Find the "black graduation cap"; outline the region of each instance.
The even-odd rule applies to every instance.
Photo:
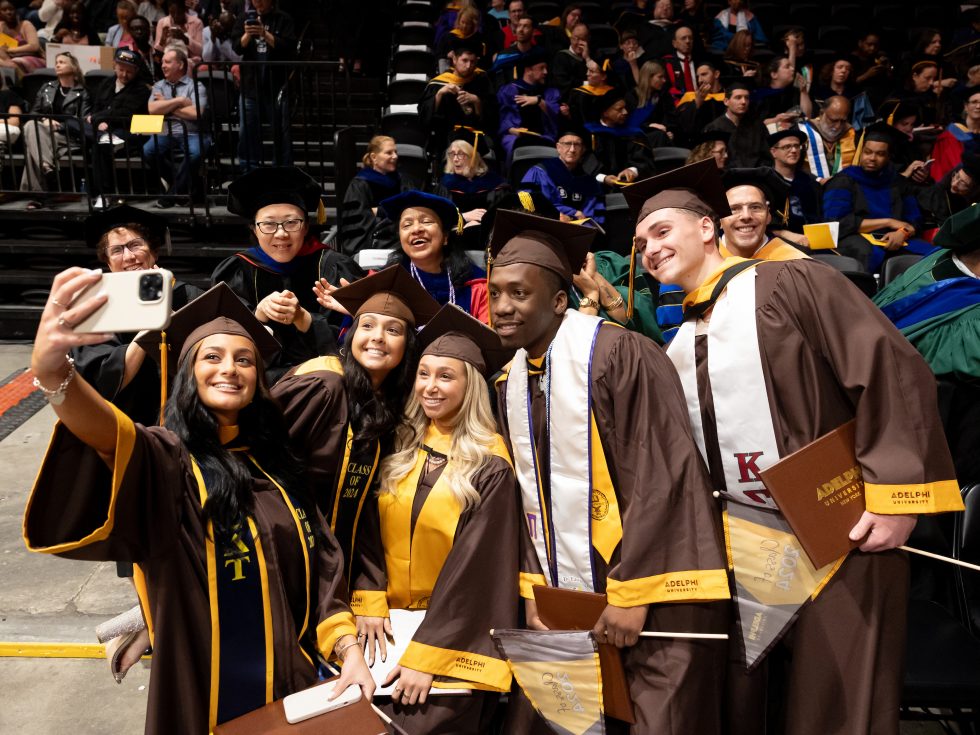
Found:
[[[468,37],[460,37],[453,33],[449,46],[450,51],[457,54],[469,52],[474,54],[479,57],[484,55],[485,48],[483,43],[478,34],[473,34]]]
[[[555,272],[566,282],[571,283],[573,276],[581,271],[596,233],[595,229],[526,213],[507,210],[498,210],[488,245],[489,253],[488,263],[494,268],[521,263],[532,264]]]
[[[402,319],[413,326],[420,326],[426,323],[439,311],[440,305],[400,264],[395,264],[346,286],[337,289],[331,295],[354,317],[366,312],[387,315]]]
[[[456,205],[449,199],[433,194],[417,190],[408,190],[383,200],[379,203],[379,212],[396,224],[405,208],[416,207],[423,207],[432,210],[439,218],[446,233],[461,233],[463,228],[463,219]]]
[[[596,95],[588,100],[592,112],[591,116],[594,121],[598,121],[602,114],[618,102],[625,99],[626,95],[624,90],[619,87],[613,87],[600,95]]]
[[[895,122],[910,117],[914,116],[918,119],[921,115],[921,111],[918,105],[914,103],[900,100],[898,100],[891,104],[885,103],[880,113],[885,116],[886,123],[893,126]]]
[[[169,229],[166,219],[148,211],[127,205],[121,205],[112,208],[103,210],[88,217],[85,223],[85,236],[87,244],[91,247],[97,247],[102,236],[112,229],[130,224],[139,224],[148,231],[157,248],[169,249]]]
[[[961,164],[963,171],[973,179],[975,183],[980,183],[980,154],[964,151],[961,160]]]
[[[455,141],[463,141],[469,144],[481,157],[487,157],[490,153],[490,149],[487,136],[483,131],[466,126],[457,126],[453,132],[449,144]]]
[[[702,143],[720,141],[729,144],[731,137],[731,133],[724,130],[719,130],[703,130],[696,134],[694,141],[696,146]]]
[[[167,375],[173,377],[182,359],[195,344],[206,337],[216,334],[230,334],[244,336],[252,341],[263,358],[267,361],[280,350],[280,344],[224,281],[219,283],[172,314],[170,323],[166,330],[149,332],[138,338],[138,342],[145,351],[161,363],[161,378],[165,381]]]
[[[973,95],[980,94],[980,85],[972,85],[974,86],[965,87],[958,91],[956,94],[962,104],[966,104]]]
[[[317,222],[321,224],[325,221],[325,211],[321,197],[322,191],[320,186],[309,174],[294,166],[281,166],[257,168],[243,175],[231,183],[228,188],[228,210],[252,221],[258,209],[274,204],[292,204],[307,213],[317,212]]]
[[[548,63],[550,58],[548,53],[544,46],[534,45],[527,52],[520,54],[516,61],[517,71],[519,75],[523,73],[525,69],[541,63]]]
[[[933,239],[933,244],[950,250],[958,254],[970,253],[980,249],[980,206],[974,204],[949,217],[941,226]]]
[[[419,334],[419,340],[422,347],[421,355],[431,355],[455,358],[471,364],[485,375],[491,375],[506,363],[512,352],[504,349],[496,332],[455,305],[447,304],[437,313]]]
[[[728,82],[725,86],[725,96],[729,98],[734,90],[743,89],[752,92],[752,87],[743,79],[736,79]]]
[[[897,132],[892,126],[885,122],[881,121],[873,124],[865,128],[862,132],[862,148],[864,143],[871,142],[886,142],[889,146],[889,150],[893,150],[897,142]]]
[[[761,190],[769,205],[775,224],[785,224],[788,219],[790,184],[771,167],[757,167],[755,168],[735,168],[727,170],[722,176],[726,191],[738,186],[746,185],[753,186]]]
[[[731,215],[720,172],[713,157],[683,166],[668,172],[625,186],[622,190],[636,222],[643,220],[651,213],[663,208],[678,208],[690,210],[700,215],[723,217]]]
[[[802,146],[806,143],[806,135],[797,127],[790,128],[776,131],[768,136],[768,144],[770,148],[778,145],[780,141],[791,137],[797,139]]]

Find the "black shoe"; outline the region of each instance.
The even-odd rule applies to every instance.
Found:
[[[156,201],[154,206],[159,209],[169,209],[175,206],[175,200],[171,198],[161,198]]]

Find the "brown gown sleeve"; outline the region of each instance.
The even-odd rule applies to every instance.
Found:
[[[798,390],[804,397],[812,393],[817,407],[825,391],[852,405],[856,423],[856,453],[864,474],[867,509],[879,513],[924,513],[963,509],[957,482],[938,413],[935,378],[923,358],[875,305],[834,269],[814,262],[790,261],[770,270],[776,277],[760,275],[759,315],[760,333],[777,330],[790,335],[798,333],[805,349],[814,353],[814,363],[829,370],[837,387],[817,392],[808,382],[820,380],[820,375],[802,375]],[[785,363],[785,350],[794,344],[792,338],[764,346],[771,373]],[[815,437],[836,427],[832,425],[814,432]],[[785,394],[784,401],[793,402],[793,397]],[[782,374],[776,382],[787,382]],[[772,281],[771,292],[764,289]]]
[[[355,544],[355,557],[353,566],[356,575],[351,584],[352,595],[351,606],[356,615],[388,617],[387,592],[387,577],[384,550],[382,541],[376,488],[372,487],[364,505]]]
[[[281,405],[293,445],[305,464],[309,481],[321,513],[328,517],[332,508],[337,480],[337,472],[346,442],[348,411],[342,376],[331,371],[319,370],[302,374],[288,373],[272,387],[271,392]]]
[[[606,590],[610,604],[626,607],[659,602],[684,602],[728,599],[729,591],[719,530],[721,526],[704,465],[693,440],[679,378],[663,350],[647,337],[612,326],[604,326],[598,335],[593,356],[593,410],[621,512],[624,538],[607,571]]]
[[[482,498],[480,506],[465,512],[458,524],[452,548],[439,575],[424,619],[400,662],[404,666],[435,675],[477,683],[478,688],[508,691],[510,683],[510,673],[495,648],[489,634],[491,628],[516,628],[518,617],[519,519],[515,475],[506,460],[495,457],[477,473],[473,483]]]
[[[28,501],[23,526],[25,542],[30,550],[84,560],[117,560],[139,562],[164,555],[176,543],[182,498],[192,480],[188,457],[176,435],[161,427],[148,428],[135,424],[118,409],[112,406],[118,427],[114,467],[110,469],[95,451],[70,432],[63,424],[57,424],[49,447]]]
[[[340,547],[321,514],[317,512],[311,522],[320,524],[323,529],[325,538],[317,543],[316,564],[316,575],[313,579],[312,599],[315,605],[313,619],[316,626],[317,648],[326,659],[332,658],[335,644],[340,637],[348,634],[356,636],[356,626],[352,612],[347,602],[347,584],[344,574],[344,557]]]

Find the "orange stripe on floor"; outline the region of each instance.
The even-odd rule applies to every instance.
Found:
[[[0,387],[0,416],[35,391],[36,389],[33,385],[33,373],[28,369],[4,385]]]

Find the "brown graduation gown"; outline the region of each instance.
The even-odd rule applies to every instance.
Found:
[[[607,324],[599,329],[592,356],[591,389],[592,408],[623,521],[623,539],[607,564],[594,548],[592,554],[598,592],[604,592],[607,578],[623,581],[641,580],[670,572],[686,570],[719,570],[725,567],[718,510],[712,499],[708,478],[691,433],[681,386],[672,365],[658,345],[641,335]],[[720,732],[722,688],[718,674],[728,651],[724,643],[675,639],[643,639],[625,652],[625,661],[637,722],[634,733],[710,734]],[[687,602],[672,604],[651,604],[644,629],[724,633],[728,621],[727,603]],[[549,495],[548,479],[546,401],[540,386],[541,372],[529,370],[529,389],[540,472]],[[538,717],[529,715],[521,704],[508,717],[512,732],[547,732]],[[521,524],[527,552],[523,554],[522,572],[542,574],[525,525]],[[506,425],[506,377],[497,383],[500,422]]]
[[[116,409],[119,436],[113,473],[92,450],[59,423],[29,500],[24,521],[25,541],[31,550],[85,560],[123,560],[137,563],[145,575],[148,599],[140,599],[154,633],[154,649],[145,732],[153,735],[208,733],[212,638],[207,555],[205,542],[206,522],[189,455],[175,434],[163,428],[135,425]],[[319,635],[319,648],[329,655],[340,634],[355,633],[352,616],[343,599],[342,557],[331,535],[311,553],[308,577],[294,518],[276,487],[260,473],[254,473],[254,518],[266,559],[273,639],[273,696],[277,699],[315,683],[317,676],[310,660]],[[244,563],[244,573],[259,573],[253,564]],[[305,626],[308,635],[298,635]]]
[[[488,633],[492,629],[515,628],[518,622],[519,508],[514,472],[507,460],[494,455],[471,479],[481,499],[480,506],[463,511],[457,522],[451,547],[428,599],[412,600],[412,605],[427,608],[426,616],[401,662],[413,669],[436,675],[436,681],[463,682],[462,686],[475,688],[471,696],[447,695],[430,697],[424,706],[387,705],[385,709],[406,732],[430,735],[487,732],[499,697],[496,691],[506,691],[511,679]],[[366,557],[363,566],[370,569],[384,568],[384,550],[381,540],[378,504],[374,498],[365,510],[366,517],[358,541],[358,555]],[[421,532],[418,521],[431,492],[446,466],[442,464],[421,475],[412,501],[411,533]],[[355,585],[353,609],[360,614],[358,599],[370,596],[364,592],[385,590],[385,586],[378,588],[370,579],[360,578]],[[420,547],[413,547],[412,574],[414,580],[416,565],[424,566],[427,560],[414,558]],[[478,675],[467,676],[468,662],[475,662]],[[441,675],[451,669],[459,676]],[[403,579],[402,588],[410,586]]]
[[[357,573],[351,570],[356,532],[360,515],[380,458],[377,443],[357,442],[349,446],[349,406],[339,359],[333,356],[324,356],[313,359],[293,368],[272,387],[271,392],[281,405],[295,450],[302,457],[317,504],[342,549],[346,562],[345,572],[349,580]]]
[[[784,457],[849,420],[857,418],[856,451],[867,483],[897,491],[916,485],[953,480],[954,472],[937,412],[935,381],[923,359],[871,302],[833,268],[811,261],[762,262],[756,269],[756,314],[761,358],[779,453]],[[728,701],[731,733],[757,734],[776,731],[799,735],[897,733],[905,642],[908,566],[904,552],[866,553],[854,551],[814,602],[804,607],[786,637],[769,656],[773,666],[785,666],[766,727],[767,665],[746,676],[740,647],[733,644]],[[709,464],[717,486],[726,487],[717,448],[711,392],[723,389],[707,383],[707,339],[698,336],[695,349]],[[888,509],[887,492],[879,497],[875,512],[911,512],[899,506]]]

